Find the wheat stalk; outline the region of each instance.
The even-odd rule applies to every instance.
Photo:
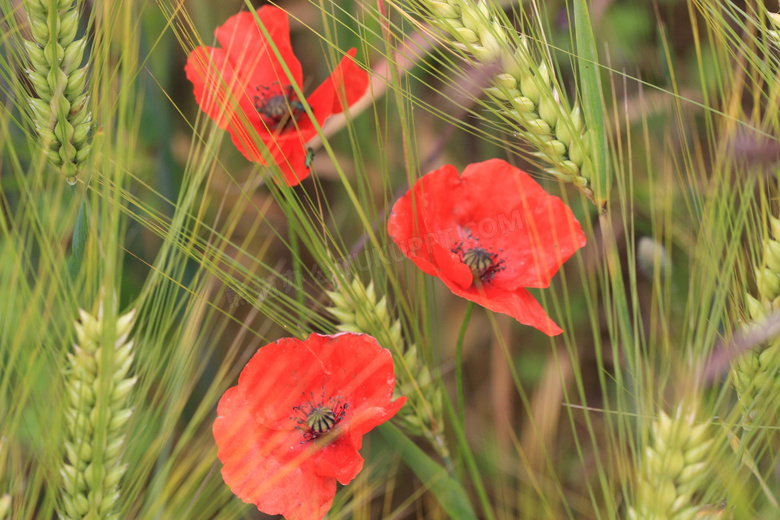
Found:
[[[575,184],[591,198],[593,194],[589,187],[593,174],[588,142],[590,138],[579,106],[570,110],[555,86],[552,68],[543,61],[539,62],[533,59],[526,35],[520,35],[510,34],[485,1],[453,0],[415,0],[428,13],[428,21],[451,37],[453,46],[467,52],[482,64],[499,64],[501,69],[494,78],[494,85],[486,89],[487,93],[499,103],[499,111],[506,118],[517,123],[516,133],[537,148],[536,155],[551,163],[546,171],[561,180]]]
[[[29,19],[33,41],[24,41],[30,66],[26,72],[39,97],[29,99],[33,120],[44,151],[50,161],[61,169],[69,183],[74,184],[80,166],[87,158],[91,149],[90,133],[92,126],[92,117],[89,108],[89,95],[86,91],[87,67],[81,67],[87,42],[87,38],[75,39],[79,20],[79,10],[73,0],[22,0]]]
[[[129,375],[134,356],[133,343],[128,338],[136,314],[132,311],[118,318],[114,327],[108,327],[104,318],[102,301],[95,316],[81,309],[79,322],[74,323],[78,342],[68,357],[66,372],[66,407],[67,439],[65,446],[66,460],[60,472],[61,478],[62,518],[70,520],[83,519],[119,519],[115,509],[119,501],[119,483],[127,467],[120,462],[125,443],[125,429],[133,410],[127,406],[128,395],[138,379]]]

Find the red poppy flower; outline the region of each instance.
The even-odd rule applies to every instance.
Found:
[[[287,184],[293,186],[309,175],[309,159],[306,144],[317,133],[292,85],[303,87],[301,66],[290,45],[288,15],[277,7],[266,5],[257,10],[257,15],[270,36],[270,41],[258,25],[252,12],[241,12],[231,17],[214,32],[221,48],[200,46],[189,55],[185,69],[187,77],[193,84],[196,102],[220,127],[228,130],[236,147],[248,160],[268,165],[267,157],[280,168]],[[326,81],[319,86],[306,100],[318,124],[357,101],[368,89],[368,75],[354,61],[355,49],[351,49]],[[289,69],[292,83],[284,70]],[[281,61],[276,56],[274,48],[278,51]],[[258,144],[255,133],[263,144]]]
[[[526,173],[502,160],[494,159],[467,166],[460,178],[455,167],[446,165],[422,177],[407,194],[396,202],[388,222],[388,231],[404,254],[426,273],[440,278],[452,292],[496,312],[507,314],[550,335],[560,334],[561,330],[547,315],[543,308],[525,288],[547,288],[552,277],[563,263],[578,249],[585,245],[585,235],[571,211],[559,198],[549,195]]]
[[[364,334],[342,333],[334,336],[312,335],[305,340],[283,339],[261,348],[246,365],[239,378],[238,385],[229,389],[220,400],[213,429],[224,480],[235,494],[245,502],[255,504],[260,511],[270,514],[282,514],[289,520],[321,519],[330,508],[336,491],[336,481],[346,485],[362,470],[363,460],[359,453],[363,435],[378,425],[390,419],[406,401],[405,396],[391,401],[394,388],[393,360],[389,351],[381,347],[373,337]]]

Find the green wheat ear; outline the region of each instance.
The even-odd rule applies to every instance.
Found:
[[[396,394],[407,396],[407,404],[401,408],[394,418],[395,422],[409,434],[425,437],[441,457],[448,459],[449,452],[443,438],[443,399],[441,391],[427,366],[419,356],[415,345],[406,345],[402,337],[401,321],[390,317],[386,296],[378,300],[372,281],[366,288],[356,276],[351,284],[341,290],[327,293],[334,305],[327,310],[339,321],[338,330],[346,332],[356,332],[370,334],[384,347],[389,349],[393,356],[397,383]]]
[[[91,149],[90,134],[93,120],[89,108],[89,95],[85,92],[87,77],[87,66],[81,67],[87,42],[86,37],[75,40],[79,19],[79,10],[74,0],[23,0],[23,4],[28,15],[33,41],[24,41],[30,66],[27,70],[27,74],[39,97],[29,99],[33,119],[43,149],[51,163],[60,168],[69,183],[74,184],[80,166],[87,158]]]
[[[693,520],[707,506],[697,503],[697,495],[707,488],[707,480],[710,476],[708,458],[715,445],[715,440],[710,434],[708,421],[697,424],[696,409],[680,406],[672,417],[661,411],[652,425],[650,443],[642,449],[633,503],[629,508],[627,518],[631,520]]]
[[[535,154],[550,164],[546,171],[561,180],[573,183],[592,200],[593,196],[590,186],[593,175],[593,165],[590,157],[589,132],[585,127],[582,113],[579,107],[569,108],[560,91],[556,89],[552,69],[543,61],[539,62],[532,57],[527,37],[509,33],[499,18],[492,12],[485,1],[443,0],[416,0],[426,13],[430,23],[445,32],[451,39],[452,46],[468,53],[477,61],[484,64],[498,63],[502,69],[494,77],[494,85],[485,91],[497,102],[499,114],[517,125],[514,129],[518,135],[533,145],[537,150]]]
[[[136,314],[132,311],[118,318],[114,327],[106,327],[102,302],[96,316],[80,310],[80,322],[75,323],[78,343],[69,355],[65,371],[67,404],[65,415],[67,434],[65,450],[67,460],[60,471],[62,482],[61,494],[63,507],[60,517],[68,520],[87,519],[119,519],[115,509],[119,501],[119,484],[127,465],[120,462],[125,443],[125,428],[133,412],[127,405],[128,397],[138,378],[129,376],[134,355],[132,342],[128,338]],[[104,361],[104,355],[112,350],[111,355]]]
[[[780,343],[774,342],[764,345],[737,358],[732,371],[732,376],[743,413],[743,429],[750,429],[754,421],[768,411],[774,413],[780,410]],[[757,298],[747,294],[747,307],[751,319],[755,324],[765,320],[768,314],[780,310],[780,220],[769,215],[771,236],[765,238],[763,245],[763,259],[761,264],[755,267],[756,284],[758,291]]]

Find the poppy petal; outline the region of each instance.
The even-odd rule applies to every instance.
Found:
[[[293,52],[290,41],[288,15],[285,11],[273,6],[266,5],[257,10],[257,15],[271,38],[269,42],[258,25],[253,13],[243,11],[231,17],[215,31],[216,39],[226,51],[232,65],[241,72],[250,84],[269,86],[277,82],[281,85],[287,85],[291,83],[273,49],[274,46],[298,86],[302,84],[302,72],[300,63]]]
[[[543,332],[549,336],[554,336],[560,334],[562,330],[547,314],[544,309],[529,291],[521,288],[512,290],[507,290],[494,287],[481,290],[473,288],[465,290],[443,277],[442,281],[453,293],[472,301],[494,312],[508,315],[525,325],[531,326]]]
[[[439,246],[433,248],[433,257],[439,270],[439,276],[452,281],[465,290],[473,284],[474,276],[470,268],[461,261],[456,254]]]
[[[239,377],[239,386],[244,388],[245,393],[251,396],[251,400],[248,404],[252,414],[258,422],[272,429],[286,429],[292,427],[290,416],[294,407],[298,406],[309,397],[309,392],[316,388],[319,391],[327,377],[322,365],[308,348],[301,348],[302,341],[294,338],[285,338],[260,348],[247,364]]]
[[[306,165],[306,152],[305,144],[313,135],[307,139],[306,133],[297,133],[291,132],[276,136],[265,132],[250,129],[245,125],[235,125],[230,127],[232,141],[236,147],[249,161],[261,164],[269,164],[264,155],[264,151],[268,154],[271,163],[277,166],[288,186],[294,186],[309,176],[310,172]],[[255,137],[259,133],[259,137]]]
[[[305,458],[294,456],[301,451],[296,449],[291,456],[286,453],[293,451],[284,448],[299,445],[300,435],[295,431],[278,431],[265,428],[255,422],[238,389],[234,387],[228,390],[219,403],[219,416],[213,425],[213,432],[218,448],[218,456],[223,464],[222,475],[225,482],[242,501],[255,504],[260,510],[270,514],[281,514],[290,519],[301,519],[322,518],[330,508],[336,489],[336,480],[316,475],[308,468]]]
[[[246,84],[244,79],[234,71],[223,49],[207,47],[198,47],[189,55],[185,68],[186,77],[193,83],[195,100],[202,110],[222,128],[227,128],[231,122],[237,121],[244,108],[244,104],[249,102],[247,97],[240,94],[246,91]]]
[[[352,481],[363,468],[364,459],[360,455],[350,440],[344,437],[341,437],[335,441],[328,444],[321,449],[313,459],[312,463],[314,467],[314,471],[319,475],[334,478],[343,485],[345,485]]]
[[[350,106],[359,100],[365,93],[369,84],[368,74],[355,62],[356,49],[352,48],[342,59],[329,78],[316,88],[310,97],[321,97],[332,100],[331,113],[336,114],[343,112],[343,100]]]
[[[355,60],[356,50],[354,48],[349,50],[345,56],[333,72],[331,76],[336,94],[332,113],[337,114],[343,112],[344,108],[352,105],[362,98],[368,89],[369,83],[369,77],[365,70],[359,66]]]
[[[440,270],[435,264],[433,248],[440,240],[436,232],[428,229],[425,218],[427,202],[424,196],[422,182],[417,182],[407,193],[398,200],[392,209],[388,224],[388,232],[404,255],[411,259],[425,273],[434,276],[440,276]],[[450,169],[457,177],[457,171],[454,166],[448,165],[436,171],[444,170],[446,175]]]
[[[405,395],[397,398],[386,406],[382,407],[372,407],[361,410],[361,417],[354,417],[350,427],[350,431],[353,438],[353,444],[357,450],[362,447],[362,436],[373,429],[377,426],[391,419],[407,401]]]

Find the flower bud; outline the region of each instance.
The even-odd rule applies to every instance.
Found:
[[[428,1],[427,4],[431,13],[435,18],[444,19],[449,19],[458,18],[460,14],[458,9],[454,6],[446,2],[434,1]]]
[[[92,450],[90,445],[86,443],[82,443],[78,446],[76,446],[72,443],[67,441],[64,443],[65,451],[71,464],[75,466],[77,470],[83,470],[88,463],[90,462],[92,454]]]
[[[30,24],[31,31],[34,39],[39,42],[46,42],[49,38],[49,30],[47,24],[39,21],[31,19]]]
[[[502,47],[499,40],[493,32],[488,30],[480,32],[480,38],[483,50],[479,55],[475,54],[475,56],[481,63],[491,63],[498,59],[502,54]]]
[[[669,511],[677,496],[677,491],[675,488],[673,483],[669,480],[663,480],[655,491],[656,491],[655,503],[660,511]]]
[[[66,388],[71,403],[76,407],[80,409],[89,409],[94,405],[95,399],[95,395],[91,388],[82,381],[76,380],[70,383]]]
[[[461,8],[461,18],[463,26],[478,34],[483,25],[483,21],[480,18],[480,14],[478,10],[473,8],[473,5],[469,4],[464,4]]]
[[[588,185],[593,177],[592,166],[592,162],[588,159],[581,165],[580,170],[580,176],[573,179],[574,184],[581,187],[584,187]]]
[[[584,121],[583,117],[582,112],[579,106],[575,106],[572,110],[570,115],[570,119],[572,123],[574,131],[579,134],[584,128]]]
[[[70,78],[57,67],[53,67],[47,75],[47,80],[52,90],[52,98],[51,103],[53,108],[59,109],[61,107],[55,104],[65,100],[59,96],[64,92]]]
[[[711,452],[714,444],[714,438],[708,438],[698,442],[696,446],[689,447],[685,452],[684,457],[686,465],[690,465],[702,460],[706,459],[707,455]]]
[[[778,357],[780,357],[780,352],[778,348],[773,348],[769,347],[771,348],[766,348],[758,354],[759,363],[761,367],[765,367],[771,370],[772,368],[777,366]]]
[[[42,125],[40,126],[48,127],[50,126],[48,122],[52,116],[51,109],[48,103],[38,98],[30,98],[28,102],[30,107],[32,110],[34,118]]]
[[[517,95],[517,91],[507,91],[507,89],[496,87],[489,87],[484,89],[484,92],[490,96],[497,99],[507,101],[516,95]]]
[[[74,495],[81,490],[78,489],[79,475],[75,468],[69,464],[63,464],[63,466],[60,470],[60,475],[62,484],[70,495]]]

